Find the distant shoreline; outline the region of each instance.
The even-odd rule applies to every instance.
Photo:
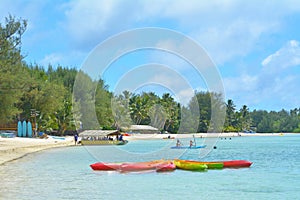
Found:
[[[159,139],[168,139],[168,137],[169,135],[171,139],[190,138],[194,138],[192,137],[199,138],[216,138],[239,137],[258,136],[278,136],[290,134],[298,134],[296,133],[241,133],[232,132],[228,133],[202,133],[182,134],[132,134],[129,136],[124,136],[123,138],[126,140],[140,140]]]

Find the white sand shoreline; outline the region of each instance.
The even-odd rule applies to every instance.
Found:
[[[0,136],[0,165],[4,164],[11,161],[16,160],[25,156],[31,153],[33,153],[44,150],[57,147],[62,147],[74,145],[73,137],[67,137],[63,140],[59,140],[50,138],[46,139],[30,138],[21,138],[17,137],[13,138],[1,138]]]

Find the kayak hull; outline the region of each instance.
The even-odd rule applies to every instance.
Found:
[[[202,171],[207,169],[209,167],[205,164],[202,164],[190,162],[188,162],[181,160],[174,160],[174,164],[176,165],[176,168],[183,169],[183,170],[198,171]]]
[[[124,163],[120,166],[120,170],[124,172],[137,171],[154,170],[155,170],[161,165],[165,163],[167,163],[167,161],[161,160],[152,160],[154,161],[143,162],[125,163]]]
[[[208,169],[214,169],[231,168],[239,168],[250,167],[252,164],[252,162],[245,160],[235,160],[217,161],[213,161],[207,162],[209,161],[204,161],[186,160],[181,160],[181,162],[186,162],[202,164],[206,164],[208,167]]]
[[[194,149],[205,148],[206,146],[207,145],[203,145],[201,146],[190,146],[192,147],[188,146],[174,146],[170,148],[172,149]]]
[[[108,163],[99,162],[95,163],[90,165],[90,166],[93,170],[108,171],[119,170],[122,163]]]
[[[231,160],[227,161],[220,161],[224,163],[224,168],[239,168],[250,167],[252,164],[252,162],[245,160]]]
[[[111,163],[99,162],[89,165],[93,170],[108,171],[113,171],[115,170],[123,172],[130,172],[150,170],[154,170],[158,172],[163,172],[172,171],[176,169],[176,168],[185,170],[198,171],[202,171],[207,169],[211,169],[234,168],[239,168],[250,167],[252,164],[252,162],[245,160],[237,160],[217,161],[213,161],[209,162],[205,161],[185,160],[176,159],[172,161],[168,160],[156,160],[145,162],[120,163]]]
[[[223,162],[205,162],[201,161],[189,160],[177,160],[183,163],[188,163],[207,165],[207,168],[210,169],[223,169],[224,165]]]
[[[139,171],[154,170],[158,172],[172,171],[176,169],[176,167],[172,161],[166,160],[152,160],[154,161],[143,162],[139,162],[119,163],[110,163],[98,162],[90,165],[90,166],[93,170],[106,171],[111,171],[115,170],[123,172],[132,172]]]
[[[163,163],[157,166],[156,168],[156,172],[165,172],[174,171],[176,168],[176,164],[175,166],[174,162],[166,162],[164,163]]]

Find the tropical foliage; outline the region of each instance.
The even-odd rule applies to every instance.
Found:
[[[285,110],[278,111],[250,110],[247,105],[237,108],[232,99],[223,102],[220,93],[197,91],[186,106],[176,102],[172,94],[166,93],[160,96],[152,92],[147,92],[136,94],[126,91],[121,94],[113,94],[103,80],[94,80],[87,74],[72,68],[60,66],[41,66],[29,64],[24,61],[24,57],[21,53],[21,39],[27,25],[26,21],[9,16],[6,19],[4,24],[0,24],[0,124],[24,120],[37,121],[39,131],[54,132],[61,134],[80,129],[119,129],[135,124],[151,125],[164,132],[177,133],[210,132],[216,131],[235,132],[244,131],[249,132],[253,131],[260,132],[300,132],[300,109],[296,108],[289,111]]]

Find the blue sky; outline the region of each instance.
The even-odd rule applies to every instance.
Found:
[[[239,0],[200,1],[196,0],[184,1],[165,0],[143,1],[117,1],[85,0],[70,1],[66,0],[13,0],[0,0],[0,15],[1,23],[9,13],[17,17],[28,20],[28,27],[23,37],[22,51],[26,56],[26,62],[35,63],[46,67],[49,63],[55,66],[59,64],[64,66],[80,68],[82,64],[94,48],[108,38],[121,32],[136,28],[151,27],[158,27],[171,29],[186,35],[202,46],[213,61],[220,73],[224,87],[226,99],[232,99],[239,110],[245,103],[251,110],[256,109],[274,110],[300,108],[300,25],[300,4],[297,0],[277,1],[243,1]],[[205,90],[205,81],[191,70],[189,65],[176,56],[157,51],[145,51],[143,52],[136,52],[121,58],[112,64],[103,77],[112,90],[117,87],[117,83],[123,81],[122,77],[126,77],[126,73],[148,63],[157,63],[169,66],[170,70],[174,70],[187,80],[194,90]],[[184,99],[185,95],[189,93],[180,86],[175,79],[163,73],[154,80],[160,79],[171,84],[173,88],[165,88],[167,92],[179,90],[177,96]],[[140,74],[141,78],[147,79],[152,73]],[[143,86],[135,90],[137,91],[147,87]]]

